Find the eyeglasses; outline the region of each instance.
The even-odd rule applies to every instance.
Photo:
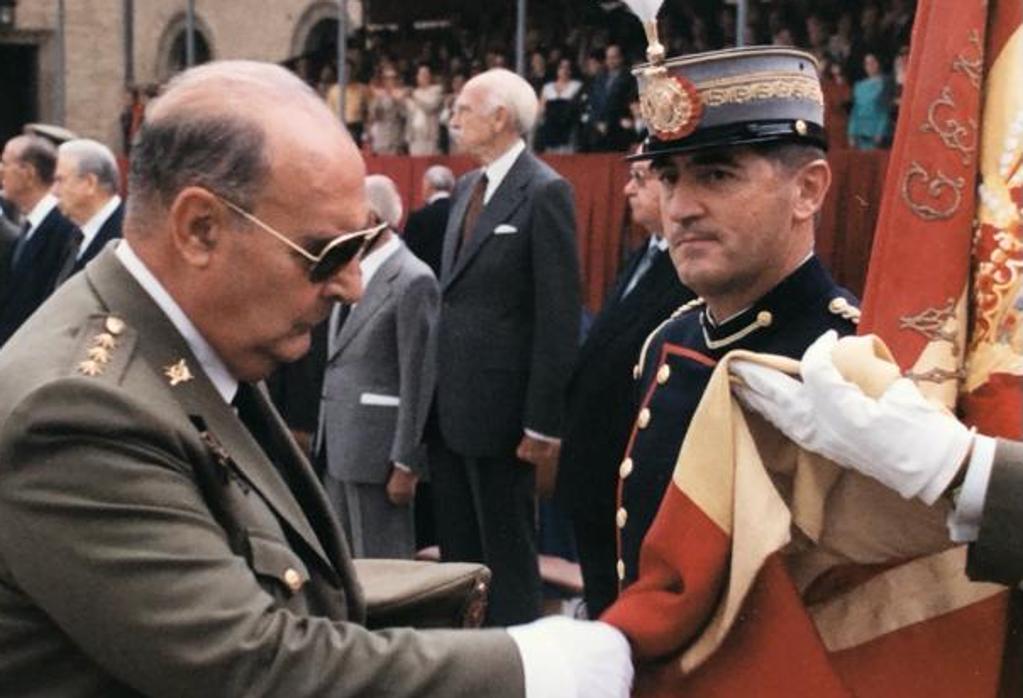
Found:
[[[318,255],[314,255],[295,243],[289,238],[241,207],[214,192],[214,196],[234,212],[273,236],[290,248],[310,263],[308,278],[313,283],[320,283],[331,277],[342,267],[358,255],[363,256],[371,247],[382,231],[388,227],[386,222],[372,227],[340,235],[329,242]]]

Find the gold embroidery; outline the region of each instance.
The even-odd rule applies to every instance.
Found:
[[[105,364],[110,362],[111,355],[109,350],[101,346],[94,346],[88,350],[87,354],[90,360],[94,361],[99,364]]]
[[[807,100],[823,106],[823,97],[817,75],[795,76],[788,73],[767,72],[722,78],[705,82],[697,86],[701,100],[707,107],[715,107],[727,104],[744,104],[749,102],[776,99],[794,99]]]
[[[945,146],[960,153],[963,165],[968,165],[976,151],[978,126],[973,118],[968,119],[969,129],[954,118],[949,117],[939,124],[937,113],[943,107],[948,107],[951,111],[957,107],[950,87],[947,85],[942,88],[940,96],[928,107],[927,122],[920,127],[920,131],[924,133],[932,132],[940,137]],[[972,144],[966,143],[967,138]]]
[[[108,333],[102,333],[97,335],[93,339],[93,345],[110,351],[116,347],[116,340],[114,336]]]
[[[77,367],[77,370],[84,375],[94,377],[102,374],[103,368],[101,364],[91,360],[87,360],[79,363]]]
[[[901,194],[904,201],[915,215],[926,221],[949,219],[958,211],[963,199],[962,191],[965,185],[963,178],[959,177],[953,179],[938,171],[932,178],[928,171],[915,160],[903,178],[901,190]],[[911,185],[914,179],[922,179],[928,195],[935,199],[939,198],[943,190],[947,189],[952,191],[953,197],[952,203],[944,208],[937,208],[915,201],[911,194]]]
[[[952,344],[953,352],[958,355],[959,351],[956,330],[946,330],[945,326],[949,320],[955,318],[956,299],[950,297],[944,307],[933,307],[927,308],[919,314],[911,316],[904,316],[899,318],[899,329],[906,329],[917,332],[925,337],[930,341],[946,341]]]
[[[165,367],[164,372],[168,379],[172,387],[185,382],[192,380],[193,376],[183,357],[177,362],[169,366]]]
[[[983,59],[982,54],[975,57],[968,57],[960,53],[953,62],[952,67],[953,71],[965,74],[973,87],[980,90],[983,72]],[[968,40],[973,46],[977,53],[981,54],[981,47],[978,29],[973,29],[970,33]]]

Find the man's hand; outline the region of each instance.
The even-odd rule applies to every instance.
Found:
[[[624,635],[614,627],[600,621],[577,621],[564,616],[552,616],[525,625],[513,626],[508,629],[520,652],[525,676],[526,698],[625,698],[629,696],[633,675],[630,647]]]
[[[517,448],[516,455],[520,460],[533,464],[536,469],[536,494],[542,498],[548,498],[553,495],[561,446],[561,440],[546,440],[524,435]]]
[[[761,414],[798,445],[878,480],[906,498],[917,497],[930,505],[942,494],[955,477],[970,451],[973,440],[972,433],[938,405],[926,399],[909,379],[897,379],[878,400],[867,397],[860,389],[843,378],[833,363],[832,351],[838,340],[835,332],[829,331],[807,349],[801,364],[802,383],[780,372],[746,361],[731,362],[732,373],[742,381],[732,387],[737,397],[749,408]]]
[[[392,466],[391,474],[386,485],[386,491],[389,501],[396,506],[408,506],[414,498],[418,477],[415,473],[396,466]]]

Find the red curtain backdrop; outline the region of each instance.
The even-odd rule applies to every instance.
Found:
[[[640,238],[629,230],[625,200],[622,193],[629,172],[620,154],[543,155],[545,161],[572,183],[575,194],[580,258],[583,275],[583,301],[590,312],[598,310],[622,260]],[[887,151],[853,151],[843,150],[829,156],[834,172],[834,182],[822,212],[817,239],[818,254],[833,273],[837,281],[858,295],[862,293],[887,161]],[[366,157],[368,172],[389,175],[402,191],[406,212],[422,205],[421,182],[424,171],[433,164],[446,164],[458,176],[474,167],[472,160],[466,156],[434,157],[370,156]]]

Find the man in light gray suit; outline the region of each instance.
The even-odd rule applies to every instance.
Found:
[[[412,502],[416,484],[426,462],[422,436],[435,382],[435,333],[439,302],[438,286],[430,268],[416,257],[393,231],[403,215],[400,195],[394,182],[381,174],[366,177],[366,189],[371,215],[378,221],[390,224],[361,263],[365,291],[356,304],[335,306],[328,330],[328,351],[321,410],[321,447],[326,449],[325,484],[356,557],[412,558],[415,542]]]
[[[441,281],[443,301],[438,339],[438,373],[435,424],[430,440],[430,459],[438,538],[444,560],[482,561],[494,571],[487,622],[498,626],[527,621],[538,616],[541,602],[536,540],[534,486],[537,470],[554,468],[560,443],[564,390],[576,356],[580,313],[580,289],[572,189],[565,179],[527,151],[523,138],[531,130],[538,109],[535,93],[524,79],[506,70],[494,69],[478,75],[464,85],[449,126],[462,151],[474,157],[481,167],[462,177],[456,186],[444,242]]]

